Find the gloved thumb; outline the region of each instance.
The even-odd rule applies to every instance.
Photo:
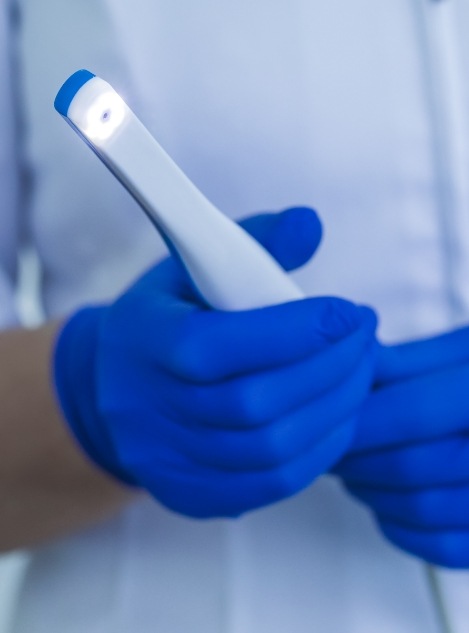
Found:
[[[306,207],[294,207],[279,213],[267,213],[256,215],[240,221],[240,225],[258,241],[279,263],[287,271],[300,267],[310,259],[318,248],[322,235],[322,227],[318,216],[314,210]]]

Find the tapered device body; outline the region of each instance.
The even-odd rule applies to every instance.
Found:
[[[57,95],[55,107],[87,143],[136,200],[173,250],[177,253],[201,296],[213,308],[230,311],[250,309],[301,299],[304,295],[291,279],[266,250],[238,225],[220,212],[197,188],[168,155],[121,98],[108,83],[86,71],[79,71],[68,79]]]

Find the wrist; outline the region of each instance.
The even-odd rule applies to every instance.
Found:
[[[118,464],[109,434],[99,412],[97,396],[96,358],[102,321],[108,308],[104,306],[84,308],[72,315],[58,331],[53,352],[53,380],[57,399],[66,422],[73,436],[87,456],[97,465],[121,481],[129,485],[133,485],[133,480]]]

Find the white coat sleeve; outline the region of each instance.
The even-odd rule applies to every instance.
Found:
[[[15,16],[10,1],[0,2],[0,175],[0,329],[18,325],[18,320],[15,304],[17,276],[17,267],[20,236],[20,222],[22,190],[21,184],[21,147],[19,130],[18,110],[15,97],[17,81],[15,48]]]

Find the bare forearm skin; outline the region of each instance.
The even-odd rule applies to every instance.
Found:
[[[133,498],[133,494],[98,469],[85,457],[70,434],[57,404],[50,378],[51,355],[58,324],[53,322],[35,330],[13,330],[0,333],[0,552],[31,546],[66,534],[109,516]]]

